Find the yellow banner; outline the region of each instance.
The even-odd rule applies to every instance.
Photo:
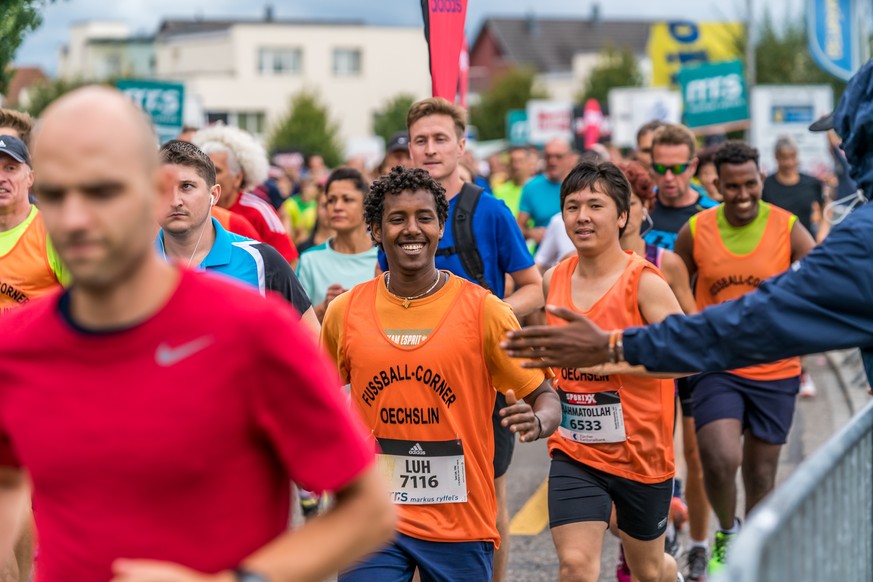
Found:
[[[675,87],[678,71],[684,66],[743,58],[740,49],[740,42],[744,35],[744,27],[743,23],[719,22],[703,22],[699,23],[683,21],[655,23],[651,26],[649,35],[648,52],[652,65],[652,86],[664,87]]]

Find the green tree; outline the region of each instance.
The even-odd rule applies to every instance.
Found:
[[[482,94],[479,103],[470,109],[470,122],[478,128],[480,140],[500,139],[505,137],[506,113],[512,109],[524,109],[528,101],[534,99],[548,99],[548,93],[535,85],[535,74],[533,70],[527,69],[512,69],[496,79],[491,88]]]
[[[598,63],[593,69],[585,81],[581,90],[576,95],[577,102],[584,103],[590,98],[594,98],[603,106],[607,106],[609,90],[618,87],[637,87],[642,86],[644,80],[637,60],[631,49],[625,47],[620,49],[613,46],[607,46],[601,51]]]
[[[768,10],[757,27],[757,43],[755,47],[756,84],[829,84],[833,87],[835,99],[839,98],[845,88],[846,83],[824,71],[817,65],[809,54],[807,33],[805,19],[801,16],[796,18],[792,17],[781,23],[775,23]],[[746,55],[746,36],[736,39],[738,54]]]
[[[53,101],[69,91],[88,84],[87,82],[79,80],[72,80],[56,79],[44,82],[34,86],[30,89],[28,106],[26,107],[26,111],[35,118],[39,117],[44,109]],[[105,83],[108,85],[114,85],[114,83]]]
[[[375,134],[384,138],[387,143],[394,134],[406,129],[406,120],[407,114],[415,99],[412,95],[406,94],[400,94],[388,101],[381,109],[373,113],[373,130]]]
[[[27,34],[41,25],[42,21],[41,9],[49,0],[3,0],[0,10],[0,93],[5,93],[15,71],[10,66],[19,47]]]
[[[330,120],[327,108],[315,93],[305,90],[292,97],[289,112],[285,118],[278,123],[269,139],[269,146],[271,150],[290,148],[300,148],[306,155],[317,154],[323,157],[328,166],[335,167],[343,163],[342,150],[338,136],[338,125]]]

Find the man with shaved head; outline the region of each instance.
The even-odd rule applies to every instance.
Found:
[[[358,423],[341,399],[338,380],[311,337],[283,301],[263,297],[225,280],[163,261],[154,248],[154,226],[171,202],[173,185],[161,177],[151,130],[139,111],[116,90],[89,87],[66,94],[46,110],[34,142],[35,191],[47,230],[72,277],[72,286],[0,317],[0,333],[7,343],[0,355],[0,552],[8,552],[18,528],[24,471],[30,476],[40,548],[37,582],[112,580],[116,582],[202,582],[319,580],[387,542],[393,527],[393,513]],[[324,517],[288,534],[291,481],[314,491],[335,491],[338,502]]]

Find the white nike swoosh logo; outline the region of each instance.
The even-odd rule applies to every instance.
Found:
[[[156,350],[155,357],[156,362],[159,366],[166,367],[171,366],[203,350],[214,342],[214,337],[210,335],[201,337],[173,348],[166,343],[161,343]]]

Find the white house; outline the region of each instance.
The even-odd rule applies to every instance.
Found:
[[[341,136],[347,141],[372,135],[372,114],[393,97],[404,93],[420,99],[431,94],[427,47],[421,27],[393,27],[368,25],[355,21],[317,21],[273,20],[269,12],[264,20],[165,20],[158,30],[155,42],[156,78],[185,82],[187,97],[193,97],[205,114],[205,122],[224,121],[264,136],[287,113],[292,96],[303,90],[314,90],[328,107],[332,119],[338,123]]]

